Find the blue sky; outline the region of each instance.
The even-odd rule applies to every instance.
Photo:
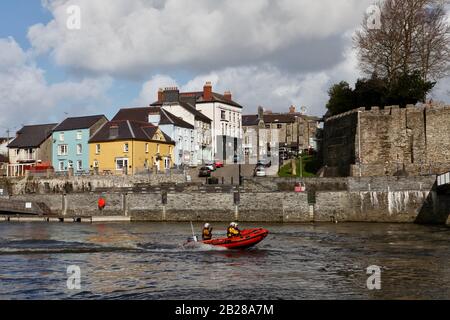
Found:
[[[182,90],[201,90],[206,81],[212,81],[214,92],[232,91],[234,100],[244,106],[243,114],[255,113],[259,105],[271,111],[287,111],[291,105],[306,108],[308,114],[320,116],[324,114],[328,87],[343,80],[353,84],[361,75],[352,42],[352,35],[361,23],[365,12],[374,0],[280,0],[276,1],[258,0],[241,1],[232,0],[46,0],[0,0],[0,115],[0,137],[6,128],[18,128],[22,124],[61,122],[67,115],[74,116],[102,113],[111,118],[120,107],[147,105],[155,100],[158,87],[177,86]],[[74,4],[81,9],[81,30],[68,30],[66,22],[69,18],[67,9]],[[436,100],[448,100],[448,78],[432,98]]]

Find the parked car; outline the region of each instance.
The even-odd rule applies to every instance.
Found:
[[[223,168],[224,166],[224,165],[223,161],[219,160],[216,160],[214,163],[215,167],[218,168]]]
[[[264,167],[257,167],[255,171],[255,176],[260,177],[265,177],[266,175],[266,171]]]
[[[261,167],[259,166],[267,168],[271,167],[271,165],[272,165],[270,160],[259,160],[257,163],[257,167]]]
[[[199,171],[199,177],[209,177],[211,176],[211,172],[210,168],[205,166],[206,167],[201,167]]]
[[[206,167],[207,167],[211,170],[209,171],[215,171],[216,169],[216,165],[213,163],[207,163],[203,166]]]

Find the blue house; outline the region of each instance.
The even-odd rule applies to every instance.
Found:
[[[52,138],[53,142],[52,153],[52,163],[56,172],[66,172],[73,168],[74,173],[77,174],[89,172],[90,168],[89,157],[89,147],[88,140],[109,120],[103,115],[96,115],[94,116],[78,117],[68,118],[58,125],[53,131]]]

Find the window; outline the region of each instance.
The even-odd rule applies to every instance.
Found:
[[[59,161],[59,171],[64,171],[64,161]]]
[[[82,131],[78,131],[76,137],[77,140],[82,140]]]
[[[149,145],[147,142],[145,145],[145,153],[149,153]]]
[[[129,145],[130,144],[126,143],[124,145],[124,151],[125,153],[129,152]]]
[[[128,158],[116,158],[116,170],[123,170],[123,169],[128,167]]]
[[[69,160],[68,163],[68,168],[71,169],[73,168],[73,161]]]
[[[77,171],[82,171],[82,162],[83,161],[79,160],[77,162]]]
[[[157,144],[157,152],[159,155],[160,151],[160,146],[161,145]]]
[[[223,110],[221,110],[221,118],[222,120],[226,120],[226,112]]]
[[[82,145],[81,144],[77,144],[77,155],[81,155],[82,153]]]
[[[96,160],[93,161],[93,166],[94,168],[98,168],[99,166],[99,162]]]
[[[277,129],[282,129],[282,124],[277,124]]]
[[[59,141],[64,141],[64,134],[62,131],[59,135]]]
[[[268,124],[264,127],[266,127],[266,129],[270,129],[271,128],[270,124]]]
[[[101,145],[100,144],[96,144],[96,154],[100,154],[101,149]]]
[[[59,156],[63,156],[68,154],[68,146],[66,145],[58,145],[58,154]]]

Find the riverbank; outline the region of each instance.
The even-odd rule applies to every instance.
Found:
[[[170,222],[203,221],[220,222],[225,221],[295,223],[326,222],[381,222],[404,223],[449,224],[450,202],[450,195],[440,195],[435,188],[435,177],[378,177],[376,178],[313,178],[307,179],[263,178],[245,179],[242,187],[227,185],[205,186],[200,184],[182,183],[162,184],[122,181],[121,185],[103,187],[108,184],[104,182],[97,183],[98,187],[91,182],[89,190],[85,189],[90,180],[72,180],[52,181],[53,187],[46,187],[49,182],[45,180],[21,181],[22,186],[27,186],[18,194],[18,187],[10,187],[11,193],[2,195],[4,200],[20,203],[29,203],[44,210],[48,216],[75,218],[80,217],[126,217],[131,221],[149,221]],[[294,193],[295,183],[300,181],[306,183],[307,193]],[[98,208],[97,203],[100,196],[106,200],[106,207],[101,212]],[[65,186],[66,191],[61,192],[61,185]]]

